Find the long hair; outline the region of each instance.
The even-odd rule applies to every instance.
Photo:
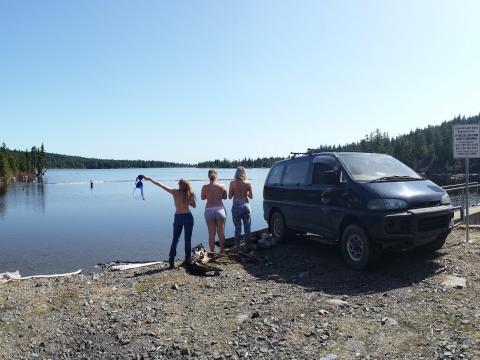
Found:
[[[217,174],[216,170],[212,169],[211,168],[208,172],[208,178],[213,181],[217,179]]]
[[[185,203],[189,203],[192,199],[195,199],[195,195],[192,190],[190,183],[190,182],[184,179],[180,179],[178,185],[179,183],[179,190],[182,194],[183,200]]]
[[[240,167],[237,167],[235,175],[235,179],[238,180],[243,181],[247,180],[247,177],[245,169],[243,166],[238,166]]]

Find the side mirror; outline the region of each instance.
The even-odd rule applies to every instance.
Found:
[[[323,177],[323,181],[325,184],[334,185],[338,185],[340,182],[340,174],[339,172],[335,170],[330,170],[332,171],[328,171],[324,172]]]

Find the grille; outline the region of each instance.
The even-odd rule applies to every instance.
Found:
[[[435,216],[423,218],[418,220],[418,231],[422,232],[427,231],[439,229],[446,228],[448,227],[450,222],[451,217],[450,213],[446,215]]]
[[[421,208],[425,208],[438,206],[442,205],[440,201],[430,201],[428,202],[420,202],[411,204],[410,207],[416,209]]]

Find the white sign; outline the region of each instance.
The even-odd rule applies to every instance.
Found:
[[[467,124],[465,125],[453,125],[453,144],[454,158],[480,158],[480,126],[477,124]]]

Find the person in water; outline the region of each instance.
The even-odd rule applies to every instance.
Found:
[[[215,236],[218,235],[220,247],[220,253],[221,255],[225,254],[225,231],[224,231],[226,219],[226,211],[223,203],[223,199],[227,199],[227,191],[224,185],[216,182],[217,178],[217,172],[213,169],[208,172],[210,183],[202,187],[201,194],[201,200],[207,200],[204,216],[208,227],[210,252],[215,252]]]
[[[185,249],[185,264],[188,265],[191,257],[191,242],[194,220],[190,211],[190,207],[196,208],[196,199],[195,195],[192,191],[190,183],[186,180],[182,179],[178,182],[179,189],[173,189],[147,176],[144,176],[143,180],[149,181],[165,190],[173,196],[175,208],[175,211],[173,227],[173,238],[169,255],[169,261],[170,269],[174,269],[174,262],[176,255],[177,245],[183,229],[184,229]]]
[[[251,182],[247,180],[246,172],[244,167],[241,166],[237,168],[234,179],[230,184],[228,198],[233,199],[232,210],[232,216],[235,228],[235,239],[237,247],[239,249],[242,226],[242,221],[244,229],[247,247],[251,245],[251,210],[249,200],[253,198],[253,194]]]

